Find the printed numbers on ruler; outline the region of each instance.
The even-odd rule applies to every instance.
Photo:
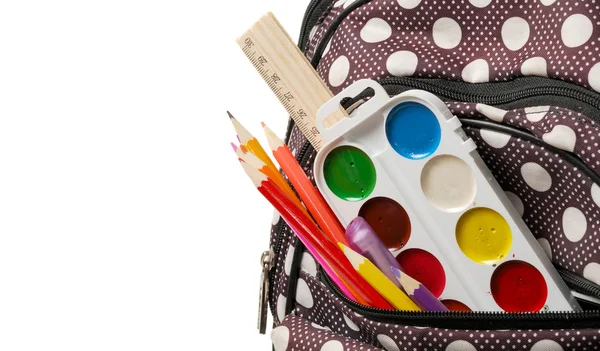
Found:
[[[308,115],[305,108],[301,104],[281,77],[280,73],[272,67],[268,59],[259,52],[259,48],[254,41],[250,37],[246,37],[243,41],[245,45],[241,48],[264,80],[275,94],[293,120],[315,149],[319,150],[323,143],[323,141],[318,130]]]

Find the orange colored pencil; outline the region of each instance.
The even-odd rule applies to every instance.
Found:
[[[262,123],[269,145],[275,158],[300,196],[301,199],[316,220],[320,227],[330,238],[334,242],[340,242],[349,247],[345,234],[345,230],[321,194],[313,185],[295,158],[288,146],[280,139],[276,136],[272,130]]]
[[[331,241],[312,221],[307,220],[303,213],[299,210],[275,184],[273,181],[250,165],[241,161],[242,166],[260,193],[272,204],[282,217],[294,230],[299,238],[306,244],[307,248],[311,248],[317,252],[340,278],[344,279],[369,306],[384,309],[394,309],[385,299],[358,274],[338,246]]]
[[[366,305],[367,303],[351,288],[349,284],[345,282],[334,272],[330,268],[317,253],[312,251],[307,245],[307,248],[319,262],[323,268],[336,284],[345,294],[348,297],[362,304]],[[238,147],[235,143],[230,143],[239,160],[248,163],[256,168],[268,177],[270,177],[269,173],[270,169],[268,167],[264,167],[264,163],[251,153],[244,154],[244,147]],[[304,212],[308,220],[313,220],[307,212],[305,207],[303,205],[300,209]],[[294,193],[292,200],[294,200],[299,201]]]
[[[288,183],[283,177],[276,166],[255,137],[247,131],[240,122],[227,111],[228,114],[240,141],[240,148],[245,155],[248,151],[270,169],[268,176],[292,199],[297,198],[294,192],[291,188]],[[303,207],[298,199],[297,203],[302,209]]]
[[[270,168],[277,172],[277,168],[259,142],[228,110],[227,112],[236,132],[241,145],[254,154]]]

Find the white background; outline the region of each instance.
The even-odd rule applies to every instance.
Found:
[[[296,41],[308,0],[194,1],[4,1],[0,7],[0,350],[176,350],[227,349],[270,350],[270,340],[256,331],[260,253],[268,247],[272,209],[254,188],[237,163],[228,142],[236,140],[225,111],[229,110],[264,142],[259,122],[264,121],[283,137],[288,117],[234,42],[259,17],[271,9]]]

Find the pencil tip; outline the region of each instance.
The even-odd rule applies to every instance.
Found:
[[[230,119],[235,119],[235,117],[228,111],[226,111]]]
[[[264,128],[266,128],[266,124],[262,121],[261,122],[261,126]]]

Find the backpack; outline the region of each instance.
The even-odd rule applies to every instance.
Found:
[[[273,220],[270,244],[272,258],[268,263],[268,300],[274,323],[271,337],[275,351],[310,350],[332,351],[365,350],[594,350],[600,347],[600,0],[311,0],[302,23],[298,45],[335,95],[358,79],[373,78],[392,96],[411,89],[422,89],[437,95],[461,121],[465,132],[477,145],[479,153],[584,310],[577,312],[504,313],[459,311],[443,312],[414,312],[381,310],[363,306],[345,297],[330,280],[285,223],[276,215]],[[311,179],[316,152],[290,119],[285,140]],[[364,97],[346,100],[345,107],[353,106]]]

